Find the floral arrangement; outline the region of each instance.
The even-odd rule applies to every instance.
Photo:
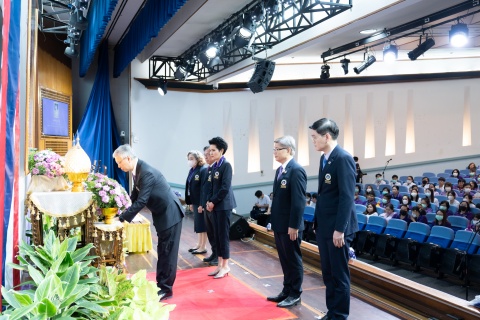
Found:
[[[64,168],[64,160],[61,156],[54,152],[50,150],[46,150],[38,151],[35,149],[30,149],[28,163],[28,168],[32,175],[37,175],[46,176],[50,178],[58,177],[62,176],[66,178],[66,174]]]
[[[93,193],[93,198],[99,208],[117,208],[121,211],[125,210],[131,206],[131,201],[129,196],[125,190],[116,180],[109,178],[105,175],[98,173],[89,175],[86,182],[87,190]]]

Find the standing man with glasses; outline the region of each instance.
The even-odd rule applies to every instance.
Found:
[[[301,302],[301,298],[303,277],[303,272],[302,256],[300,247],[303,229],[303,214],[306,204],[305,198],[307,177],[305,171],[293,158],[295,151],[295,141],[293,137],[289,136],[285,136],[275,140],[273,149],[275,160],[282,165],[276,171],[273,188],[274,196],[271,206],[271,227],[274,232],[274,238],[284,276],[283,289],[277,296],[267,297],[267,301],[277,302],[278,307],[288,308],[296,305]]]
[[[353,198],[355,187],[356,169],[353,157],[337,144],[337,138],[339,134],[339,128],[333,120],[323,118],[310,125],[311,136],[316,150],[324,153],[320,159],[319,182],[317,201],[314,222],[314,226],[320,255],[323,280],[326,287],[326,304],[329,312],[321,319],[325,320],[334,319],[347,319],[349,315],[350,303],[350,274],[348,265],[350,244],[358,228]]]
[[[158,235],[157,253],[158,257],[156,271],[156,279],[159,289],[158,293],[160,300],[169,299],[173,294],[172,290],[176,275],[178,254],[182,222],[184,215],[184,210],[177,197],[170,187],[164,176],[159,171],[137,157],[130,146],[126,144],[119,147],[114,151],[113,156],[119,168],[125,172],[132,172],[134,183],[130,197],[133,204],[127,210],[120,214],[119,219],[121,222],[126,221],[131,222],[138,212],[146,207],[151,211],[154,226]]]

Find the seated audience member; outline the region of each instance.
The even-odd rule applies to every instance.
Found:
[[[272,191],[269,195],[270,200],[272,201],[273,199],[274,194]]]
[[[316,207],[317,199],[317,193],[312,193],[311,195],[311,199],[310,206],[314,208]]]
[[[457,169],[453,169],[451,175],[451,177],[458,178],[462,178],[461,174],[460,176],[460,171]]]
[[[458,207],[459,205],[459,201],[456,200],[456,193],[453,191],[449,191],[451,192],[447,192],[448,202],[450,206],[453,206]]]
[[[401,202],[402,199],[402,195],[400,194],[398,186],[392,186],[392,193],[391,191],[392,199],[400,200],[399,201]]]
[[[439,194],[442,194],[445,190],[445,185],[446,181],[444,177],[439,177],[438,179],[438,183],[436,187],[436,189],[438,189],[439,190]]]
[[[266,194],[265,196],[261,190],[257,190],[255,193],[255,196],[257,199],[251,212],[250,215],[253,219],[257,220],[257,224],[266,227],[268,223],[270,218],[269,209],[271,203],[270,199]]]
[[[403,185],[404,186],[406,186],[410,188],[415,185],[414,181],[413,176],[409,176],[408,175],[407,180]]]
[[[355,187],[354,202],[356,204],[358,204],[365,205],[366,203],[367,202],[359,198],[360,188],[361,187],[357,186]]]
[[[392,219],[395,214],[395,213],[394,209],[393,204],[390,203],[386,205],[385,208],[384,212],[379,215],[380,217],[384,217],[387,221],[391,219]]]
[[[410,219],[411,217],[412,222],[419,222],[423,223],[428,224],[428,221],[426,217],[426,212],[423,208],[416,206],[412,208],[412,213]]]
[[[399,206],[400,210],[403,204],[404,205],[408,207],[408,210],[411,210],[412,206],[411,205],[411,198],[409,196],[405,195],[401,197],[403,198],[402,199]]]
[[[390,189],[388,187],[384,187],[381,191],[382,196],[383,195],[388,194],[390,194]]]
[[[461,216],[467,218],[468,220],[472,220],[473,218],[473,214],[474,213],[470,212],[468,203],[465,201],[463,201],[459,203],[459,208],[455,216]]]
[[[428,188],[429,189],[425,189],[424,193],[426,197],[428,197],[431,203],[433,203],[438,206],[438,199],[434,197],[435,192],[434,189]]]
[[[379,207],[384,208],[387,206],[385,205],[391,204],[391,196],[388,192],[387,194],[383,194],[383,196],[379,204],[377,204]]]
[[[411,189],[410,195],[411,201],[419,202],[420,200],[418,193],[418,188],[415,184],[415,186],[412,186],[412,191]]]
[[[427,186],[430,182],[429,178],[427,177],[423,177],[422,180],[421,186],[424,188],[428,187]]]
[[[476,193],[473,195],[473,198],[476,199],[480,198],[480,189],[477,189]]]
[[[425,197],[420,200],[420,205],[426,213],[432,213],[433,211],[431,207],[431,203],[429,198],[427,197]],[[413,208],[412,209],[413,211]]]
[[[473,162],[468,165],[467,169],[469,169],[469,173],[465,176],[464,176],[465,178],[476,179],[478,177],[477,172],[477,166]]]
[[[467,194],[463,197],[463,201],[467,202],[469,206],[469,208],[475,208],[475,205],[472,200],[473,200],[473,198],[471,194]]]
[[[469,182],[471,189],[472,192],[476,193],[478,190],[478,183],[475,181],[473,180]]]
[[[306,206],[310,206],[311,200],[311,193],[307,192],[306,195]]]
[[[440,193],[441,195],[446,196],[447,196],[447,193],[453,190],[453,186],[451,182],[445,182],[444,187],[444,192]]]
[[[436,213],[435,219],[432,225],[433,226],[442,226],[451,228],[451,224],[448,222],[447,217],[443,211],[438,210]]]
[[[480,214],[475,214],[473,218],[470,222],[466,230],[468,231],[477,232],[480,227]]]
[[[429,189],[432,193],[434,196],[439,195],[439,192],[438,192],[436,187],[434,183],[430,183],[428,186],[428,188],[425,188],[425,192],[426,191]]]
[[[371,204],[375,206],[376,206],[377,203],[375,199],[375,194],[372,192],[367,192],[366,195],[367,200],[365,205]]]
[[[390,181],[390,185],[393,186],[401,186],[401,184],[398,180],[398,175],[394,174],[393,176],[392,174],[392,180]]]
[[[367,217],[368,220],[369,216],[378,216],[377,210],[375,205],[369,204],[367,204],[366,209],[366,211],[364,213]]]
[[[370,186],[366,186],[366,190],[365,191],[366,193],[373,192],[374,192],[374,189]]]
[[[388,184],[382,179],[382,175],[379,173],[378,172],[375,176],[376,180],[375,178],[374,184],[378,185],[377,186],[377,187],[382,184]]]
[[[439,210],[443,212],[446,217],[453,215],[453,212],[449,210],[450,208],[450,206],[448,200],[444,200],[439,203]]]
[[[407,225],[409,225],[412,221],[409,215],[407,210],[401,209],[399,213],[395,213],[392,219],[399,219],[403,220],[407,222]]]
[[[468,184],[465,184],[463,190],[459,192],[459,196],[463,196],[463,197],[467,195],[469,195],[473,196],[476,192],[471,190],[471,186],[468,182]]]
[[[458,182],[456,186],[454,186],[454,190],[456,190],[459,195],[459,196],[463,196],[463,190],[465,186],[466,181],[462,178],[458,179]]]

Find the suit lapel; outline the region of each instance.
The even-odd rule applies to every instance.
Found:
[[[339,150],[340,146],[337,145],[330,155],[324,168],[322,168],[319,174],[319,193],[321,188],[322,187],[325,180],[325,175],[335,160],[337,154]],[[320,164],[321,163],[322,163],[324,156],[325,155],[322,155]]]

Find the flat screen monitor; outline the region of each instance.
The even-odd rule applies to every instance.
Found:
[[[69,105],[66,103],[58,101],[48,98],[42,98],[42,135],[46,136],[50,136],[69,137]]]

